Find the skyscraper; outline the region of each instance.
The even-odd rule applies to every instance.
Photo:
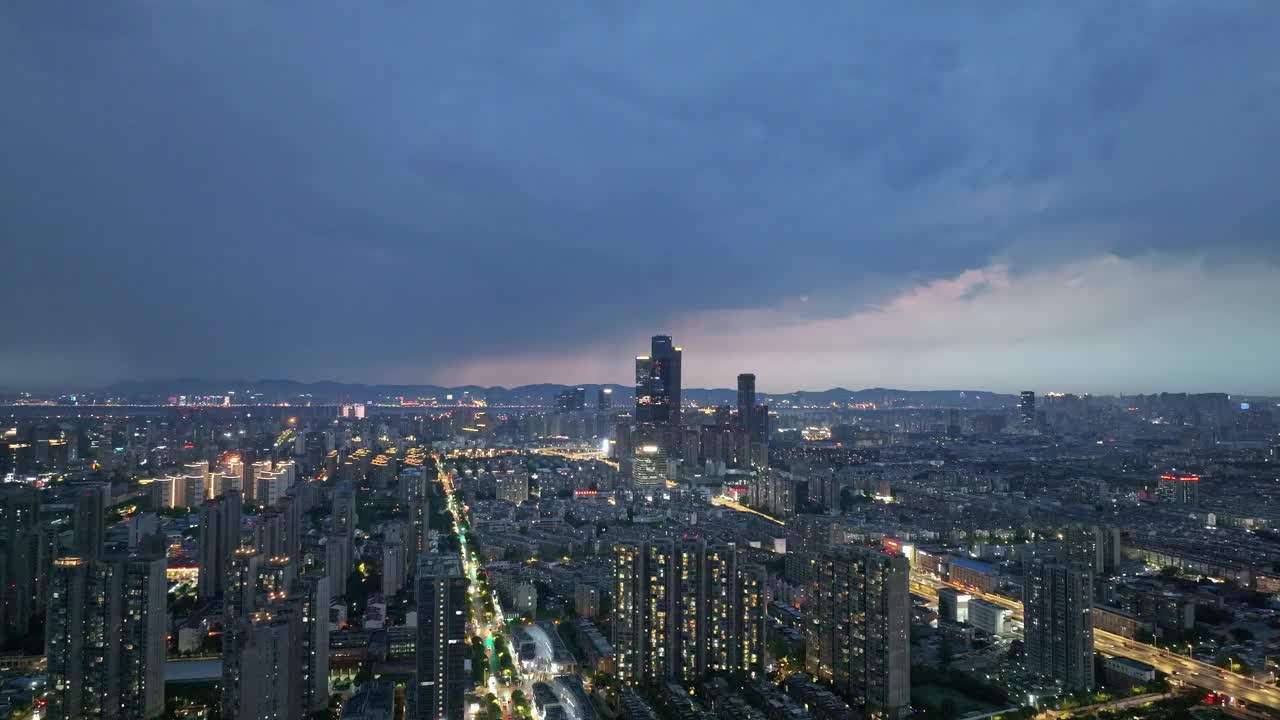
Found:
[[[764,671],[764,574],[757,566],[740,566],[735,545],[707,545],[703,540],[660,540],[647,543],[620,543],[612,548],[612,589],[614,597],[613,641],[619,677],[626,684],[643,684],[673,680],[694,681],[708,671],[735,672],[756,675]]]
[[[329,703],[329,616],[330,598],[328,581],[321,573],[306,573],[292,580],[288,596],[282,603],[292,616],[298,638],[293,644],[299,659],[297,665],[301,683],[301,702],[305,712],[312,713],[324,710]]]
[[[869,548],[855,547],[829,551],[818,557],[814,587],[814,616],[809,631],[809,645],[813,653],[810,665],[817,675],[829,681],[851,698],[862,698],[866,717],[901,718],[908,712],[910,700],[909,622],[909,565],[905,556],[882,553]]]
[[[1067,530],[1065,535],[1070,561],[1087,566],[1095,577],[1115,571],[1120,564],[1121,556],[1120,528],[1083,525],[1072,525]]]
[[[1094,684],[1092,604],[1092,585],[1090,573],[1085,565],[1062,562],[1051,557],[1031,561],[1024,583],[1024,637],[1027,665],[1030,670],[1058,682],[1071,691],[1091,690]]]
[[[285,558],[268,559],[248,548],[238,549],[231,558],[224,612],[222,705],[224,718],[299,718],[327,707],[329,696],[328,673],[329,582],[321,573],[307,573],[296,577],[296,562]]]
[[[105,548],[105,524],[106,498],[110,488],[103,483],[89,483],[77,488],[74,500],[74,520],[72,554],[78,557],[93,560],[101,558]]]
[[[1036,399],[1034,391],[1022,391],[1020,398],[1019,413],[1022,424],[1030,426],[1035,424],[1036,418]]]
[[[556,403],[557,411],[564,413],[581,411],[585,409],[585,388],[580,387],[566,389],[557,394],[556,399]]]
[[[225,591],[230,559],[234,550],[240,545],[241,497],[239,492],[232,490],[223,495],[202,505],[200,513],[200,532],[198,594],[201,598],[220,598]]]
[[[207,497],[209,467],[207,462],[196,462],[185,465],[180,487],[175,492],[175,497],[181,496],[179,506],[192,507],[197,507],[203,504]]]
[[[642,601],[644,572],[643,545],[639,543],[620,543],[614,545],[611,551],[612,577],[611,592],[613,598],[612,639],[617,665],[617,676],[624,685],[638,684],[643,681],[640,658],[644,645]]]
[[[429,500],[425,497],[418,497],[409,501],[408,506],[409,521],[408,519],[409,535],[406,551],[408,558],[408,568],[410,573],[416,572],[417,560],[418,556],[428,550],[428,536]]]
[[[251,547],[239,547],[232,553],[227,574],[227,584],[224,599],[224,616],[228,625],[237,620],[244,619],[257,609],[257,580],[260,567],[266,563],[266,555]]]
[[[357,523],[357,511],[354,490],[350,485],[345,483],[335,490],[332,503],[333,530],[335,534],[341,535],[350,540],[354,538],[354,534]]]
[[[260,609],[226,630],[224,637],[222,696],[222,719],[227,720],[257,720],[264,718],[283,720],[300,720],[303,710],[300,658],[293,645],[297,639],[294,619],[283,613]]]
[[[419,720],[461,720],[464,711],[463,702],[464,692],[470,681],[469,675],[464,674],[464,660],[466,656],[465,638],[467,615],[467,584],[459,555],[430,553],[420,556],[416,580],[416,599],[418,615],[416,656],[415,717]]]
[[[40,506],[38,489],[35,484],[5,483],[0,486],[0,639],[25,636],[28,632],[32,618],[41,612],[46,598],[45,587],[51,562],[57,551],[56,528],[43,529],[36,526]]]
[[[756,406],[756,378],[754,374],[748,373],[742,373],[737,376],[737,398],[738,420],[741,428],[750,432],[754,426],[752,419]]]
[[[65,720],[95,718],[141,719],[159,717],[164,711],[164,677],[167,585],[165,579],[165,559],[158,554],[113,555],[99,561],[75,557],[61,558],[53,563],[47,619],[48,717]]]
[[[651,340],[651,355],[636,357],[636,419],[639,424],[656,428],[674,426],[680,424],[681,394],[681,348],[673,346],[671,336],[654,336]]]
[[[606,387],[602,387],[598,389],[597,398],[597,410],[607,410],[612,408],[612,397],[613,389]]]

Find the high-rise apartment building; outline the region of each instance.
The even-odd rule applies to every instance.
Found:
[[[321,573],[306,573],[292,580],[288,594],[280,603],[291,616],[298,636],[293,645],[299,661],[297,665],[301,687],[301,701],[305,712],[313,713],[325,710],[329,701],[329,613],[330,603],[329,584]]]
[[[254,477],[254,500],[257,504],[265,506],[272,506],[278,503],[285,495],[296,479],[296,468],[292,460],[273,464],[266,463],[267,467],[260,467],[263,463],[255,464]]]
[[[232,556],[224,605],[223,679],[222,686],[223,717],[242,719],[268,717],[298,719],[326,708],[329,700],[329,583],[322,573],[296,574],[297,564],[286,558],[266,558],[249,548],[240,548]]]
[[[300,655],[294,646],[298,638],[295,620],[286,613],[265,609],[254,612],[224,632],[222,695],[222,719],[227,720],[259,720],[266,717],[275,720],[301,720],[303,711]]]
[[[1064,532],[1070,561],[1086,565],[1095,577],[1112,573],[1117,569],[1121,561],[1121,541],[1119,528],[1083,525],[1072,525]]]
[[[185,464],[180,486],[175,492],[175,497],[181,500],[179,507],[200,507],[207,498],[209,483],[209,466],[205,461]]]
[[[523,464],[517,463],[517,467],[507,470],[500,470],[495,474],[496,484],[496,494],[498,499],[518,505],[529,499],[529,474]]]
[[[105,549],[105,517],[109,485],[102,483],[88,483],[77,487],[74,498],[74,518],[72,554],[78,557],[93,560],[101,558]]]
[[[633,685],[677,680],[694,681],[708,671],[737,672],[755,675],[764,671],[764,576],[761,567],[739,565],[735,545],[709,545],[699,540],[662,540],[645,543],[620,543],[612,549],[613,641],[619,676],[624,683]]]
[[[347,484],[342,484],[334,493],[332,504],[333,530],[335,534],[341,535],[349,539],[353,539],[358,520],[355,494],[353,488]]]
[[[164,711],[164,670],[167,615],[166,600],[165,559],[160,554],[111,555],[97,561],[73,556],[54,561],[50,581],[46,636],[49,682],[47,718],[63,720],[98,718],[142,719],[159,717]]]
[[[230,490],[224,495],[201,505],[200,518],[200,532],[198,594],[201,598],[220,598],[225,591],[230,559],[235,549],[239,546],[242,506],[240,492]]]
[[[461,720],[464,714],[463,701],[465,690],[471,679],[464,671],[466,623],[467,619],[467,585],[460,556],[440,553],[429,553],[420,556],[416,576],[416,599],[418,615],[416,655],[416,672],[413,705],[417,720]]]
[[[0,639],[25,636],[29,631],[32,618],[42,616],[47,593],[46,588],[52,561],[58,552],[57,526],[37,527],[40,506],[39,493],[36,484],[18,483],[4,483],[0,488]]]
[[[906,556],[886,554],[869,548],[855,547],[827,551],[817,558],[813,587],[814,613],[809,629],[810,670],[833,684],[848,697],[862,699],[864,716],[871,718],[900,718],[908,714],[910,699],[909,620],[909,565]]]
[[[1024,583],[1024,640],[1027,666],[1032,671],[1058,682],[1071,691],[1091,690],[1094,684],[1094,645],[1092,615],[1092,581],[1088,566],[1065,562],[1052,558],[1040,558],[1030,563]]]
[[[566,389],[557,394],[556,399],[556,406],[558,411],[563,413],[574,412],[578,412],[584,410],[586,406],[586,392],[584,387],[576,387]]]

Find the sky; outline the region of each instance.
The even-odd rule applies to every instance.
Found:
[[[186,377],[502,385],[628,381],[650,334],[669,333],[685,348],[685,386],[728,387],[738,372],[756,371],[762,392],[870,386],[1095,392],[1214,391],[1280,395],[1280,50],[1280,3],[1273,0],[1119,0],[746,4],[733,0],[490,2],[486,3],[150,0],[66,4],[9,0],[0,13],[0,312],[7,322],[0,353],[0,387],[89,386],[120,380]]]

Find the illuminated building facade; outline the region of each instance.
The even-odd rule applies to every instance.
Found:
[[[47,617],[48,718],[117,718],[129,720],[161,717],[164,711],[164,675],[167,614],[167,587],[164,558],[158,554],[113,555],[99,560],[75,557],[62,558],[53,562]]]
[[[636,447],[632,462],[632,484],[638,488],[664,486],[669,477],[668,457],[663,447],[656,443],[649,443]]]
[[[909,563],[904,555],[883,553],[870,548],[854,547],[828,551],[817,557],[812,589],[815,610],[809,630],[810,670],[832,683],[849,698],[862,698],[864,715],[869,718],[899,718],[907,716],[910,701],[909,618]]]
[[[764,671],[765,579],[762,567],[740,566],[735,545],[708,545],[702,540],[663,540],[646,543],[621,543],[613,547],[612,587],[615,600],[612,640],[620,679],[629,686],[676,680],[694,682],[708,671],[739,672],[756,676]]]
[[[529,499],[529,475],[523,464],[517,463],[517,467],[496,473],[496,494],[498,499],[517,505],[523,503]]]
[[[1178,473],[1165,473],[1160,476],[1157,488],[1157,494],[1161,502],[1184,505],[1194,505],[1198,503],[1198,492],[1200,476],[1192,474]]]
[[[1092,613],[1092,578],[1087,566],[1048,558],[1032,561],[1024,582],[1023,596],[1024,610],[1024,640],[1027,666],[1031,671],[1058,682],[1071,691],[1090,691],[1094,684],[1094,643]]]
[[[418,612],[414,715],[419,720],[462,720],[464,712],[464,693],[470,682],[470,675],[464,672],[464,663],[467,653],[465,642],[467,614],[467,583],[460,556],[440,553],[430,553],[420,556],[416,576],[416,599]]]

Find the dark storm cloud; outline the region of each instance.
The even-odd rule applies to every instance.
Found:
[[[4,240],[0,304],[23,330],[7,337],[0,382],[182,375],[421,380],[465,360],[647,333],[687,311],[768,309],[813,296],[801,312],[836,316],[902,288],[1005,260],[1026,271],[1097,253],[1189,252],[1276,260],[1275,127],[1280,125],[1280,3],[1215,0],[866,5],[842,2],[750,8],[735,2],[372,3],[130,2],[59,4],[21,0],[0,5],[0,86],[8,101],[0,119],[0,235]]]

